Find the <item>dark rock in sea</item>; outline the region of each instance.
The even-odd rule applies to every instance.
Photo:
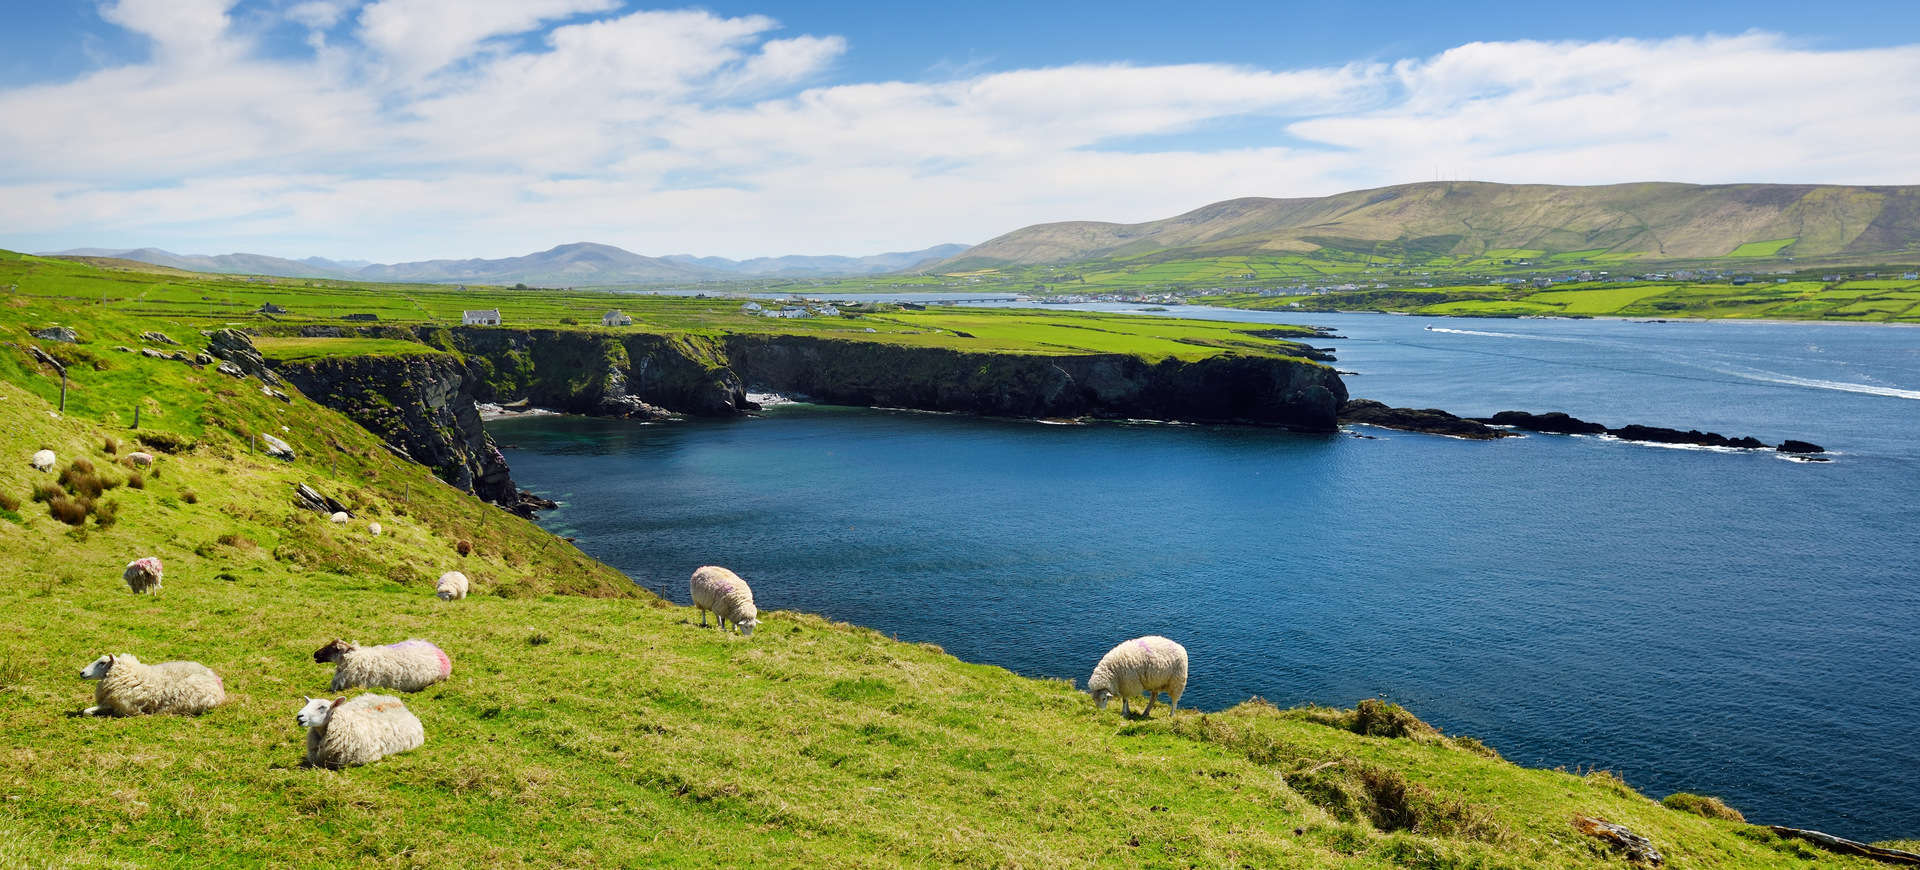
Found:
[[[1461,418],[1443,410],[1392,408],[1375,400],[1355,399],[1341,405],[1338,418],[1341,423],[1355,423],[1395,429],[1479,440],[1491,440],[1504,437],[1512,437],[1512,433],[1493,428],[1477,421]]]
[[[559,506],[557,502],[541,497],[527,490],[517,490],[517,500],[510,504],[504,504],[500,506],[513,513],[529,519],[533,518],[536,511],[543,510],[552,510]]]
[[[1764,443],[1750,436],[1739,438],[1729,439],[1727,446],[1748,449],[1763,449],[1769,446]]]
[[[1796,454],[1817,454],[1826,452],[1821,446],[1799,440],[1787,439],[1776,448],[1777,452]]]
[[[1480,422],[1540,432],[1562,434],[1601,434],[1608,430],[1603,424],[1581,420],[1561,412],[1537,414],[1521,411],[1502,411],[1489,418],[1474,418]]]
[[[1722,447],[1731,445],[1730,440],[1716,433],[1704,432],[1697,430],[1680,431],[1675,429],[1630,424],[1626,426],[1608,430],[1608,433],[1620,439],[1653,443]]]

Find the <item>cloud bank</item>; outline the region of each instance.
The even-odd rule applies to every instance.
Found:
[[[1630,181],[1920,183],[1920,47],[1821,52],[1769,33],[1643,41],[1473,43],[1427,58],[1329,68],[1090,65],[992,72],[942,80],[818,84],[850,47],[836,35],[783,34],[776,20],[692,11],[623,11],[616,0],[316,0],[289,5],[268,21],[236,15],[233,0],[113,0],[101,17],[151,41],[151,58],[58,83],[0,91],[0,215],[0,246],[20,248],[151,244],[198,252],[234,250],[391,260],[510,255],[584,239],[650,254],[685,252],[740,257],[797,252],[859,253],[982,239],[1030,223],[1063,219],[1148,220],[1234,196],[1302,196],[1434,178],[1580,184]],[[268,50],[273,27],[303,32],[305,51]]]

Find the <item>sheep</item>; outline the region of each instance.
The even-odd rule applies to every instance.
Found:
[[[1105,709],[1110,699],[1117,695],[1121,698],[1123,716],[1132,716],[1127,700],[1142,694],[1148,697],[1147,705],[1141,716],[1148,716],[1159,692],[1167,692],[1174,714],[1187,681],[1188,669],[1188,653],[1182,645],[1161,636],[1145,636],[1121,643],[1101,658],[1088,681],[1087,688],[1099,709]]]
[[[30,464],[36,471],[47,472],[57,463],[56,455],[51,449],[41,449],[34,453],[30,460]]]
[[[126,455],[124,458],[131,466],[138,467],[148,467],[152,465],[154,461],[154,457],[150,454],[145,452],[133,452]]]
[[[456,571],[450,571],[443,574],[438,580],[436,594],[441,600],[448,601],[463,599],[468,595],[470,585],[468,579],[463,573]]]
[[[331,513],[330,520],[333,524],[347,524],[351,518],[350,515],[343,511]]]
[[[381,524],[377,522],[371,522],[368,526],[368,531],[371,536],[380,536],[383,530]]]
[[[361,648],[356,644],[337,639],[321,648],[312,655],[316,663],[333,663],[337,666],[330,691],[338,692],[352,687],[389,688],[405,692],[416,692],[448,678],[451,672],[451,661],[440,648],[428,641],[411,639],[397,643],[378,647]]]
[[[126,716],[165,713],[196,716],[225,701],[224,683],[216,673],[201,664],[183,661],[146,665],[130,654],[102,656],[80,671],[81,679],[99,681],[95,691],[96,706],[83,710],[83,716]]]
[[[127,565],[123,573],[123,578],[134,594],[158,594],[161,588],[163,569],[161,561],[156,557],[149,556],[137,559]]]
[[[690,589],[693,605],[700,610],[701,626],[706,626],[706,613],[712,610],[718,621],[718,627],[725,632],[729,619],[743,636],[750,636],[759,623],[751,590],[745,581],[728,569],[715,566],[703,566],[696,570],[690,578]]]
[[[296,715],[296,722],[307,729],[305,762],[310,766],[333,769],[351,765],[369,764],[385,756],[408,751],[419,747],[425,743],[424,728],[419,719],[407,709],[399,698],[368,693],[349,700],[343,697],[332,700],[308,698],[306,704]]]

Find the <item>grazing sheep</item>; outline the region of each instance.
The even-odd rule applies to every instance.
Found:
[[[95,693],[96,705],[83,711],[86,716],[126,716],[164,713],[196,715],[222,703],[225,697],[223,681],[213,671],[198,663],[182,661],[146,665],[130,654],[102,655],[79,673],[82,679],[99,681]]]
[[[309,766],[337,769],[343,766],[369,764],[387,755],[409,751],[425,744],[424,729],[419,719],[407,709],[401,700],[391,696],[368,694],[348,700],[343,697],[332,700],[308,698],[307,703],[296,715],[297,723],[308,729],[305,760]]]
[[[123,578],[133,593],[158,594],[162,584],[163,567],[161,561],[156,557],[149,556],[138,559],[128,564],[123,572]]]
[[[376,522],[373,522],[368,525],[368,532],[373,536],[380,536],[382,533],[382,527],[380,523]]]
[[[346,512],[341,511],[331,514],[330,521],[335,524],[346,524],[351,518]]]
[[[448,678],[451,672],[451,661],[441,649],[428,641],[411,639],[399,643],[362,649],[356,644],[337,639],[319,649],[313,656],[315,663],[334,663],[337,667],[330,689],[336,692],[352,687],[389,688],[405,692],[416,692]]]
[[[468,579],[463,573],[456,571],[450,571],[443,574],[438,580],[436,595],[441,599],[447,601],[463,599],[468,595],[470,585]]]
[[[723,567],[703,566],[695,571],[690,579],[690,589],[693,605],[699,609],[703,628],[706,624],[706,613],[711,610],[718,620],[719,626],[724,632],[730,619],[743,636],[750,636],[758,624],[757,609],[748,584],[733,572]]]
[[[1124,642],[1111,650],[1098,663],[1087,684],[1087,689],[1100,709],[1105,709],[1109,700],[1117,695],[1122,699],[1123,715],[1131,716],[1128,699],[1144,694],[1149,698],[1142,716],[1149,715],[1159,692],[1165,691],[1176,714],[1178,701],[1185,688],[1188,672],[1188,656],[1185,647],[1164,637],[1147,636]]]
[[[33,454],[30,460],[30,465],[38,471],[47,472],[56,464],[57,460],[56,454],[51,450],[47,449],[41,449]]]
[[[148,467],[152,465],[154,458],[151,454],[144,452],[133,452],[126,455],[124,458],[130,465],[138,467]]]

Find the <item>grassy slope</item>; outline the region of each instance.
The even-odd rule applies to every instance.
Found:
[[[1777,841],[1761,830],[1669,811],[1604,777],[1520,769],[1452,740],[1358,736],[1327,711],[1279,711],[1261,704],[1136,724],[1099,711],[1064,683],[1031,680],[815,617],[773,611],[751,640],[690,626],[690,611],[650,598],[569,546],[392,460],[343,418],[298,398],[286,405],[209,371],[107,351],[104,371],[77,365],[67,415],[52,414],[58,384],[13,347],[0,345],[0,427],[13,435],[0,490],[23,501],[0,532],[0,866],[84,867],[246,865],[377,866],[721,866],[1608,867],[1620,864],[1567,826],[1572,813],[1598,814],[1650,835],[1677,867],[1870,866]],[[454,657],[455,678],[407,700],[429,729],[426,747],[364,769],[304,770],[293,712],[329,678],[309,653],[334,636],[383,643],[415,635],[437,641]],[[151,423],[197,439],[199,447],[162,458],[143,489],[114,488],[120,519],[109,529],[70,530],[24,497],[41,476],[24,459],[41,446],[107,466],[104,439],[138,437],[111,414],[143,396],[164,412]],[[230,702],[203,717],[94,720],[71,715],[92,702],[76,669],[105,651],[202,661],[225,676]],[[68,301],[14,295],[0,307],[0,331],[19,344],[26,328],[54,320],[78,327],[92,351],[168,323]],[[291,507],[289,487],[301,480],[357,503],[362,518],[339,527]],[[117,577],[125,561],[148,554],[167,561],[166,587],[158,598],[129,595]],[[235,431],[277,430],[302,452],[292,465],[249,455]],[[431,578],[453,567],[476,578],[476,596],[452,605],[431,598]],[[477,544],[473,557],[453,552],[459,537]]]
[[[1920,281],[1798,281],[1756,283],[1740,286],[1728,283],[1638,282],[1631,284],[1595,283],[1560,285],[1550,289],[1491,290],[1474,288],[1447,288],[1443,291],[1457,300],[1429,303],[1430,290],[1407,293],[1332,294],[1306,297],[1227,296],[1209,303],[1256,309],[1280,309],[1292,302],[1310,310],[1375,309],[1437,315],[1564,315],[1652,317],[1748,318],[1875,322],[1920,322]]]

